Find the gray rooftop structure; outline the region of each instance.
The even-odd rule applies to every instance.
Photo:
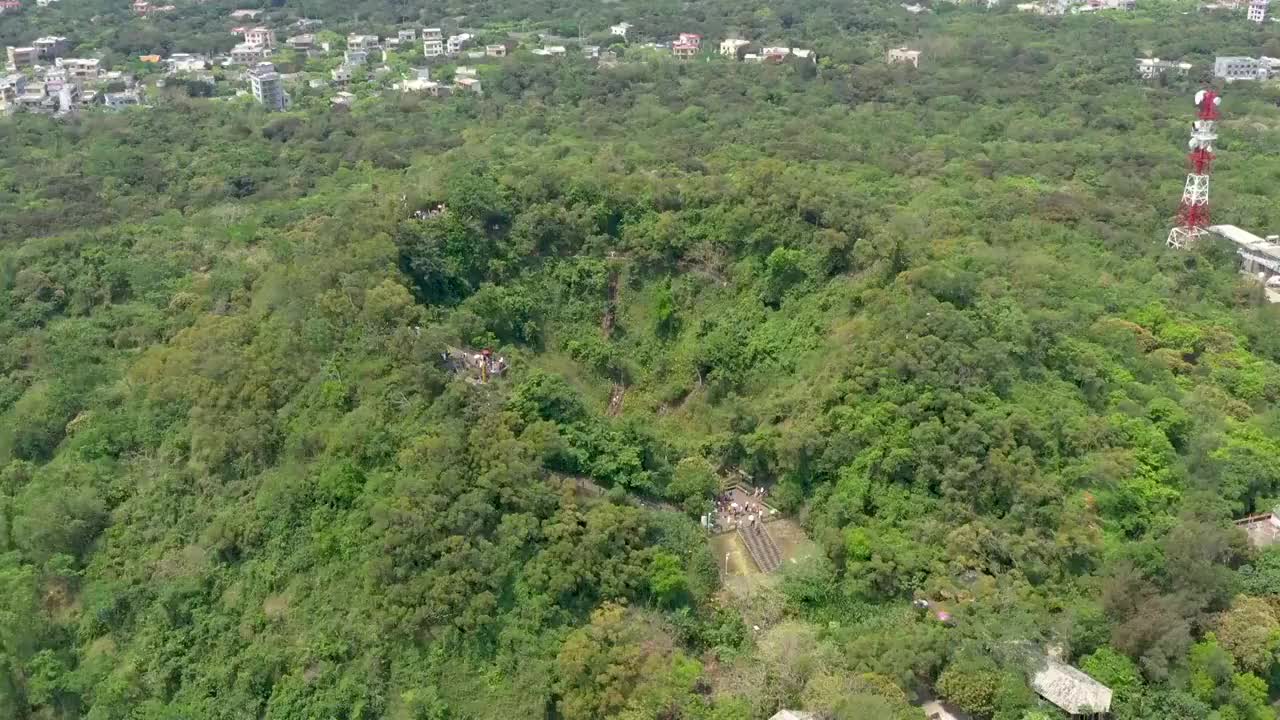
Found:
[[[1036,693],[1071,716],[1089,718],[1102,716],[1110,711],[1112,691],[1080,670],[1050,657],[1042,656],[1037,666],[1033,668],[1031,686]]]

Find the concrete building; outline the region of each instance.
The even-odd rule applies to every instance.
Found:
[[[404,80],[399,84],[399,88],[404,92],[426,92],[438,87],[439,84],[431,80],[429,68],[415,69],[415,76]]]
[[[230,55],[230,63],[234,65],[253,65],[264,61],[269,57],[271,53],[270,49],[264,46],[246,43],[240,43],[232,48]]]
[[[750,44],[750,40],[730,38],[721,41],[719,47],[719,51],[722,56],[730,57],[738,60]]]
[[[10,68],[16,70],[32,66],[36,63],[38,56],[36,49],[31,46],[23,47],[7,46],[7,61]]]
[[[358,66],[366,64],[368,57],[368,52],[360,50],[349,50],[344,53],[344,64],[350,66]]]
[[[533,50],[532,54],[545,57],[563,57],[567,52],[567,47],[558,45],[556,46],[546,46]]]
[[[239,20],[250,19],[248,20],[256,19],[264,11],[256,9],[240,9],[231,12],[229,16],[233,19]]]
[[[1271,235],[1264,238],[1232,225],[1217,225],[1208,227],[1208,231],[1233,243],[1241,260],[1241,272],[1258,280],[1263,286],[1266,298],[1271,303],[1280,302],[1280,236]],[[1237,522],[1250,534],[1253,541],[1255,532],[1271,531],[1261,525],[1255,528],[1245,527],[1246,521],[1260,521],[1265,516],[1254,516]],[[1268,520],[1268,524],[1273,522],[1280,527],[1280,520]]]
[[[169,57],[167,61],[170,73],[191,72],[199,72],[205,70],[209,66],[209,62],[207,58],[203,56],[184,53],[175,53]]]
[[[444,39],[440,28],[425,28],[422,33],[423,43],[423,53],[425,57],[430,58],[441,57],[445,52]]]
[[[1269,0],[1250,0],[1247,13],[1248,20],[1260,24],[1265,21],[1269,6]]]
[[[286,110],[289,105],[289,98],[284,89],[282,80],[280,75],[271,63],[258,63],[248,73],[253,96],[257,102],[274,111]]]
[[[332,69],[330,72],[333,82],[343,84],[350,82],[352,78],[352,66],[344,63]]]
[[[1034,669],[1030,684],[1036,693],[1071,717],[1083,719],[1103,718],[1110,710],[1112,691],[1080,670],[1050,657],[1043,657]]]
[[[6,75],[0,75],[0,108],[4,108],[15,102],[19,96],[25,92],[27,81],[25,76],[19,73],[14,73]]]
[[[33,42],[33,48],[35,49],[37,58],[45,60],[51,60],[62,56],[67,52],[69,45],[68,38],[61,36],[48,36],[39,38]]]
[[[628,38],[628,33],[634,26],[627,22],[624,22],[610,26],[610,31],[611,35],[621,37],[625,40]]]
[[[1264,63],[1259,59],[1240,56],[1220,56],[1215,58],[1214,71],[1214,77],[1231,82],[1239,80],[1251,80],[1268,79],[1270,72],[1269,65]]]
[[[1243,530],[1247,535],[1250,545],[1256,548],[1263,548],[1275,544],[1280,538],[1280,520],[1273,511],[1261,514],[1253,515],[1235,521],[1235,525]]]
[[[473,36],[469,33],[461,33],[448,36],[446,43],[446,51],[448,55],[455,56],[461,53],[473,40]]]
[[[694,58],[700,52],[702,39],[700,35],[693,33],[680,33],[677,39],[672,45],[672,52],[675,57],[682,60],[688,60]]]
[[[593,60],[598,60],[600,56],[601,48],[598,46],[587,45],[580,48],[584,59]]]
[[[760,57],[764,60],[775,62],[781,62],[791,55],[791,51],[790,47],[772,46],[763,48],[760,53]]]
[[[482,90],[481,81],[475,77],[459,77],[455,79],[455,85],[458,89],[478,95],[482,94]]]
[[[347,35],[346,44],[348,51],[359,51],[368,53],[380,48],[379,38],[375,35],[353,34]]]
[[[486,45],[484,55],[488,57],[505,57],[509,51],[506,45]]]
[[[302,52],[308,52],[315,48],[315,38],[314,34],[301,34],[287,38],[286,43],[291,49]]]
[[[1164,61],[1158,58],[1140,58],[1136,61],[1138,74],[1147,81],[1168,73],[1185,76],[1192,66],[1190,63],[1182,62]]]
[[[56,66],[63,69],[69,77],[79,81],[98,81],[101,68],[101,61],[97,58],[56,58]]]
[[[413,29],[401,29],[397,31],[397,39],[402,42],[414,42],[417,38],[417,32]]]
[[[136,92],[126,91],[127,92],[105,93],[103,97],[104,101],[104,106],[109,109],[121,109],[127,107],[140,105],[140,97]]]
[[[244,34],[244,43],[259,45],[269,48],[274,48],[276,45],[276,38],[274,30],[264,27],[259,26],[246,30]]]
[[[918,68],[921,51],[910,49],[904,46],[899,48],[890,49],[887,54],[886,59],[889,64],[898,63],[910,64],[914,67]]]

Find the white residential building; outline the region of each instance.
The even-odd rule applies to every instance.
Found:
[[[737,39],[731,38],[720,41],[719,50],[721,55],[737,59],[742,52],[750,45],[750,41],[743,39]]]
[[[1215,58],[1214,71],[1214,77],[1230,82],[1241,80],[1264,80],[1270,77],[1271,64],[1259,59],[1237,56],[1221,56]]]
[[[506,45],[487,45],[483,54],[488,57],[506,57],[508,50]]]
[[[56,66],[63,69],[71,78],[82,81],[94,81],[98,79],[101,68],[101,61],[97,58],[57,58],[55,62]]]
[[[368,53],[380,47],[378,35],[349,34],[347,37],[346,43],[348,51],[360,51]]]
[[[274,48],[276,45],[276,39],[275,32],[269,28],[259,26],[246,30],[244,34],[244,42],[253,45],[259,45],[268,48]]]
[[[361,50],[349,50],[344,53],[344,65],[357,66],[364,65],[368,59],[368,53]]]
[[[473,40],[473,36],[469,33],[462,33],[451,35],[447,38],[446,47],[446,53],[452,56],[457,55],[463,51],[468,44]]]
[[[623,22],[618,24],[610,26],[611,35],[621,37],[625,40],[628,36],[629,31],[635,26],[627,22]]]
[[[423,53],[425,57],[430,58],[439,57],[445,54],[445,50],[444,39],[440,28],[425,28],[422,33],[423,41]]]
[[[886,57],[887,62],[891,64],[896,63],[901,63],[910,64],[914,67],[918,68],[921,51],[910,49],[906,47],[902,47],[889,50]]]
[[[265,46],[247,43],[240,43],[232,48],[230,55],[230,63],[236,65],[253,65],[264,61],[271,55],[271,50]]]
[[[544,46],[544,47],[533,50],[532,54],[545,57],[549,56],[560,57],[564,56],[567,52],[567,48],[564,46]]]
[[[336,83],[348,83],[352,78],[352,72],[353,68],[351,65],[343,64],[332,69],[330,72],[332,80]]]
[[[1179,75],[1186,75],[1192,66],[1190,63],[1182,62],[1165,61],[1158,58],[1138,58],[1137,63],[1137,71],[1143,79],[1150,80],[1170,72]]]
[[[417,32],[413,29],[400,29],[397,33],[397,39],[402,42],[412,42],[417,40]]]
[[[1248,20],[1260,24],[1264,22],[1266,17],[1269,5],[1269,0],[1250,0],[1247,15]]]
[[[205,56],[183,53],[175,53],[169,57],[167,61],[170,73],[191,72],[199,72],[204,70],[208,67],[209,61]]]
[[[289,108],[289,98],[283,87],[283,83],[280,75],[271,63],[259,63],[248,72],[249,76],[252,94],[256,101],[273,111],[279,111]]]

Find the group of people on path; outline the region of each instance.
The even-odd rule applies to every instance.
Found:
[[[756,487],[750,493],[747,499],[740,501],[735,497],[735,491],[731,490],[720,494],[716,499],[716,516],[724,519],[728,527],[735,528],[742,524],[755,525],[776,512],[764,505],[763,500],[767,493],[764,487]]]

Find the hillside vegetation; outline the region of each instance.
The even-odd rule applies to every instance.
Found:
[[[1069,660],[1115,690],[1115,719],[1269,719],[1280,687],[1280,553],[1253,551],[1230,520],[1280,502],[1280,317],[1220,245],[1177,254],[1162,246],[1183,178],[1182,150],[1199,77],[1146,87],[1133,78],[1134,53],[1191,59],[1202,73],[1215,50],[1260,51],[1276,34],[1222,17],[1188,38],[1175,8],[1132,17],[1050,18],[957,10],[906,21],[897,6],[835,10],[797,4],[795,32],[829,54],[819,66],[646,62],[601,71],[584,62],[505,65],[479,98],[388,97],[344,113],[270,115],[219,102],[174,99],[150,110],[57,123],[38,116],[0,120],[0,718],[727,719],[802,707],[840,720],[923,717],[910,703],[932,690],[982,719],[1057,718],[1030,693],[1016,647],[1059,646]],[[765,485],[823,551],[754,596],[725,593],[698,522],[720,475],[741,470]],[[1279,227],[1276,90],[1236,84],[1226,90],[1214,195],[1216,218],[1262,233]],[[447,347],[493,347],[512,367],[483,386],[446,372],[439,354]],[[882,64],[882,40],[917,23],[925,58],[919,70]],[[702,23],[737,27],[766,11],[704,6]],[[950,603],[952,627],[912,612],[913,596]],[[581,476],[610,490],[600,499],[578,496],[562,481]],[[613,386],[626,386],[620,413],[607,412]]]

